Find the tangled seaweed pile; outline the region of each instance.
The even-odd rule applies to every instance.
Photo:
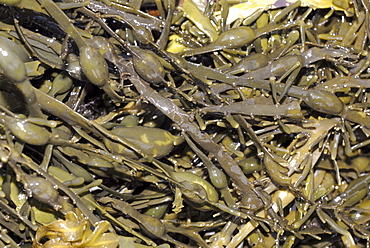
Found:
[[[370,243],[369,155],[370,133],[369,2],[365,0],[334,1],[331,9],[315,9],[320,6],[304,6],[299,2],[270,9],[255,9],[245,16],[239,16],[245,5],[226,0],[210,1],[204,5],[185,0],[178,6],[171,0],[151,2],[136,0],[129,3],[124,0],[57,1],[47,0],[0,0],[0,124],[1,128],[0,151],[0,247],[226,247],[368,247]]]

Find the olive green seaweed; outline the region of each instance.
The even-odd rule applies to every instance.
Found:
[[[0,147],[0,247],[9,247],[161,248],[180,247],[188,248],[285,247],[370,247],[370,203],[369,199],[370,169],[370,114],[369,2],[365,1],[333,0],[331,8],[323,8],[323,2],[299,1],[283,7],[278,0],[274,5],[263,6],[264,1],[225,0],[205,1],[137,0],[62,0],[0,0]]]

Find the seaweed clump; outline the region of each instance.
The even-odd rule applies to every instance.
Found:
[[[285,6],[264,6],[257,2],[220,0],[201,3],[190,1],[105,1],[0,0],[1,17],[0,24],[0,247],[7,247],[228,247],[368,247],[370,235],[369,224],[370,143],[369,88],[369,5],[367,1],[326,1],[319,5],[301,1]]]

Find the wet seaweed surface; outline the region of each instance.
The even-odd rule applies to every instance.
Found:
[[[196,247],[211,248],[228,247],[369,247],[370,114],[369,2],[364,0],[333,1],[330,8],[299,1],[290,5],[278,1],[275,6],[256,7],[246,1],[156,1],[94,0],[88,1],[66,0],[0,0],[0,247],[83,247],[109,248],[122,247]]]

